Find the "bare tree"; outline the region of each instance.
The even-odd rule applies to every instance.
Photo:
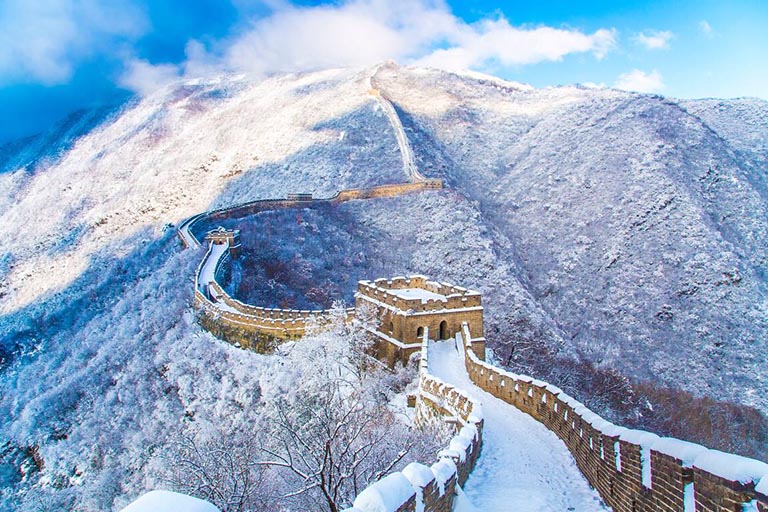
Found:
[[[176,489],[209,500],[226,512],[274,509],[338,511],[348,506],[365,487],[389,473],[407,460],[429,461],[444,439],[433,432],[420,432],[399,420],[388,406],[395,387],[400,388],[409,371],[392,372],[366,354],[366,334],[360,326],[347,324],[341,311],[330,324],[325,324],[300,341],[283,345],[274,359],[270,370],[260,377],[260,402],[251,405],[258,410],[259,419],[246,430],[225,434],[204,442],[188,436],[180,441],[173,457],[172,482]]]
[[[258,454],[257,441],[248,432],[237,432],[227,435],[218,435],[208,440],[200,440],[189,434],[183,434],[174,442],[169,462],[168,479],[172,486],[178,491],[204,499],[214,504],[224,512],[246,512],[263,508],[268,493],[263,469],[255,463]]]
[[[324,389],[310,390],[299,400],[292,402],[281,400],[275,406],[267,441],[262,448],[268,459],[262,460],[260,464],[282,469],[281,476],[289,491],[281,497],[288,502],[336,512],[353,501],[355,496],[370,483],[390,472],[416,444],[416,435],[396,420],[385,405],[371,400],[368,392],[345,392],[339,382],[330,382]]]

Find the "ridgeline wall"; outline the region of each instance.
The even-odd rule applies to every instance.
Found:
[[[616,512],[768,512],[768,465],[759,461],[709,449],[696,444],[617,426],[603,419],[558,388],[542,381],[502,370],[482,360],[476,352],[484,349],[484,338],[473,336],[466,322],[456,337],[464,347],[466,371],[475,384],[496,397],[530,415],[555,433],[572,453],[580,470],[606,503]],[[344,512],[449,512],[453,509],[458,486],[463,485],[476,463],[482,444],[483,417],[481,407],[463,391],[446,383],[429,373],[427,325],[423,334],[419,372],[419,394],[416,401],[416,422],[449,421],[456,425],[457,433],[431,466],[413,463],[373,484],[358,495],[353,506]],[[218,253],[212,280],[201,284],[199,275],[213,253],[210,246],[195,275],[194,305],[201,325],[226,341],[263,352],[271,351],[281,340],[301,337],[308,326],[330,320],[331,312],[274,309],[244,304],[229,296],[214,279],[230,252]],[[185,247],[201,246],[193,230],[203,221],[243,218],[263,211],[339,203],[352,200],[397,196],[418,191],[443,189],[442,180],[427,179],[418,172],[405,132],[393,105],[376,86],[371,76],[371,92],[381,104],[394,129],[403,159],[404,172],[413,182],[368,188],[343,190],[328,199],[312,199],[309,195],[297,194],[287,199],[265,199],[201,213],[186,220],[179,226],[178,233]],[[398,299],[381,296],[383,306]],[[349,317],[355,311],[350,309],[344,313]],[[432,307],[414,303],[414,307]]]

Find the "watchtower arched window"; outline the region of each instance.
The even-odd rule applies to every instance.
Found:
[[[440,323],[439,328],[439,339],[442,340],[448,339],[448,328],[447,323],[445,320]]]
[[[424,333],[424,327],[421,326],[417,328],[417,330],[416,335],[418,339],[421,339],[423,337]]]
[[[389,332],[392,333],[394,332],[394,325],[392,321],[389,321],[387,325],[388,329]]]

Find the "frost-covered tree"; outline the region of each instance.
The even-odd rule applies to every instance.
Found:
[[[187,494],[196,496],[215,504],[222,510],[229,512],[242,512],[266,508],[268,498],[268,482],[265,476],[265,472],[256,462],[258,455],[257,439],[244,429],[236,432],[225,433],[206,440],[198,439],[192,434],[181,435],[170,453],[168,468],[168,480],[174,488]]]
[[[183,437],[168,466],[170,481],[178,490],[207,499],[226,511],[260,510],[266,507],[296,510],[324,510],[335,512],[350,505],[356,495],[371,483],[411,460],[429,461],[442,441],[440,431],[417,431],[389,405],[393,395],[415,376],[413,368],[391,371],[367,354],[367,336],[361,324],[350,326],[344,322],[344,309],[336,308],[331,324],[320,327],[300,341],[283,346],[261,378],[257,421],[234,432],[208,433],[208,439],[188,435]]]

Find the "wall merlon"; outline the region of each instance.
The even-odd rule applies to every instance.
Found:
[[[661,438],[651,433],[623,428],[608,422],[556,387],[535,379],[498,369],[472,356],[472,351],[467,351],[466,365],[470,379],[483,389],[539,420],[563,440],[573,454],[579,468],[609,506],[616,512],[669,510],[682,511],[684,485],[692,481],[699,512],[741,511],[743,504],[756,500],[760,507],[768,506],[765,495],[758,492],[756,481],[760,478],[765,478],[765,490],[768,491],[768,467],[761,462],[715,451],[695,444],[671,438]],[[643,473],[646,462],[644,452],[650,457],[650,488],[643,484]],[[710,469],[724,472],[730,479],[696,467],[696,460]],[[616,442],[619,447],[620,471],[616,465]],[[463,343],[472,343],[463,332]],[[536,406],[531,407],[530,391]]]
[[[702,446],[614,425],[596,414],[558,388],[539,380],[498,369],[482,361],[484,354],[482,297],[478,292],[446,283],[431,281],[423,274],[359,282],[355,304],[368,301],[382,314],[379,339],[386,348],[384,360],[406,359],[411,353],[421,350],[417,420],[424,422],[438,418],[456,420],[461,428],[443,453],[444,457],[430,468],[434,478],[422,486],[413,483],[413,491],[398,510],[416,510],[416,497],[422,497],[425,512],[450,511],[456,483],[462,484],[477,460],[482,438],[482,410],[464,392],[430,376],[425,342],[417,336],[440,338],[443,327],[450,337],[459,332],[466,347],[466,368],[471,380],[483,389],[534,417],[561,438],[573,455],[580,470],[615,512],[666,510],[680,510],[685,486],[692,482],[698,512],[733,511],[754,500],[760,510],[768,510],[768,464],[708,449]],[[194,304],[200,323],[214,334],[235,344],[269,352],[280,340],[301,338],[308,323],[328,322],[331,312],[320,310],[293,310],[247,305],[229,296],[217,282],[199,283],[200,274],[211,253],[210,247],[195,273]],[[440,180],[423,180],[413,183],[341,191],[332,198],[319,200],[297,195],[288,200],[259,200],[190,217],[179,226],[179,236],[186,246],[201,246],[192,230],[201,220],[238,218],[272,209],[306,207],[372,197],[389,197],[420,190],[443,188]],[[239,231],[218,229],[208,233],[205,239],[213,244],[227,243],[229,247],[214,264],[214,277],[231,253],[240,247]],[[394,291],[409,288],[421,289],[443,297],[436,298],[425,293],[413,298],[407,293],[398,296]],[[476,432],[469,441],[466,429]],[[346,311],[348,320],[354,313],[354,308]]]

